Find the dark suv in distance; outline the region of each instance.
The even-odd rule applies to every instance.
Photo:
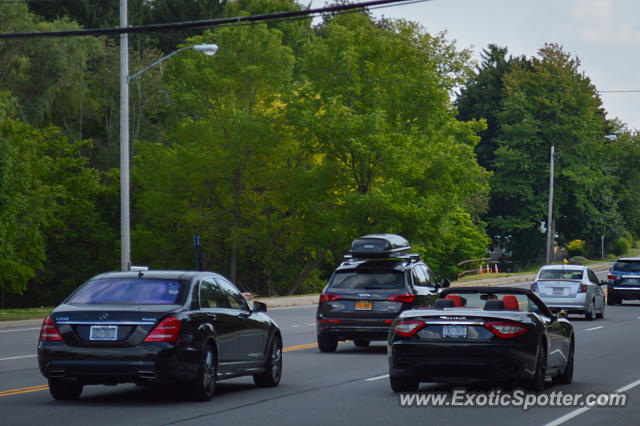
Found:
[[[367,347],[372,340],[386,340],[390,326],[399,313],[410,308],[431,306],[437,298],[440,290],[449,286],[449,281],[445,279],[438,280],[426,263],[416,254],[410,254],[410,245],[406,239],[396,234],[372,234],[353,240],[351,252],[337,268],[320,296],[316,315],[317,343],[321,352],[335,352],[339,340],[353,340],[356,347]]]
[[[607,299],[608,305],[620,304],[624,300],[640,300],[640,258],[618,258],[614,263],[608,274],[608,288]]]

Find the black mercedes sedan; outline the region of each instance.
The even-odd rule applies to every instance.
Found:
[[[554,316],[544,303],[529,290],[503,287],[465,287],[444,289],[432,309],[413,309],[402,312],[392,325],[388,339],[388,351],[390,384],[394,392],[416,391],[421,382],[441,382],[459,384],[468,384],[475,381],[492,382],[517,382],[536,392],[544,390],[546,377],[552,377],[555,383],[570,384],[573,378],[575,339],[571,323],[564,318]]]
[[[259,302],[249,305],[239,290],[226,278],[214,272],[176,271],[141,271],[134,272],[111,272],[94,276],[76,290],[43,321],[38,344],[38,361],[41,372],[48,380],[50,392],[54,400],[78,399],[85,385],[131,383],[148,385],[173,382],[197,400],[210,400],[214,394],[216,381],[239,376],[252,375],[256,386],[278,386],[282,370],[282,338],[278,326],[266,313],[266,305]]]

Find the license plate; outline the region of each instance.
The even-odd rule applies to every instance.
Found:
[[[640,285],[640,279],[625,279],[622,281],[622,285]]]
[[[373,304],[371,301],[356,301],[355,304],[355,310],[372,310]]]
[[[463,339],[467,337],[467,326],[459,325],[443,325],[442,334],[442,338],[461,338]]]
[[[553,288],[553,295],[560,295],[564,294],[564,288]]]
[[[90,335],[89,337],[91,341],[115,341],[117,338],[117,326],[90,326]]]

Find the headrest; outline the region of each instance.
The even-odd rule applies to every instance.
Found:
[[[492,300],[487,300],[484,307],[484,310],[504,310],[505,306],[503,301],[502,300],[490,299]]]
[[[437,299],[434,306],[437,309],[451,308],[455,307],[454,301],[450,299]]]

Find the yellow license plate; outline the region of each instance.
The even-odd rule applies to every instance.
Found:
[[[355,304],[355,310],[372,310],[372,302],[370,301],[356,301]]]

